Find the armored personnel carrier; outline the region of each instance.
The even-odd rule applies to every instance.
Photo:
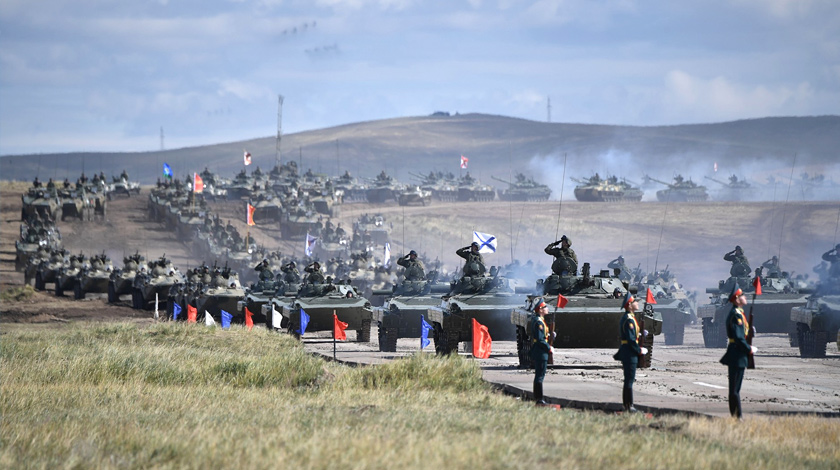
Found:
[[[106,192],[106,196],[109,200],[118,195],[123,195],[130,198],[132,194],[139,195],[141,191],[140,183],[131,181],[129,181],[128,176],[124,171],[120,177],[112,177],[112,184],[108,187],[108,191]]]
[[[363,202],[367,200],[366,196],[368,187],[363,183],[359,181],[347,171],[343,175],[333,181],[334,186],[336,191],[341,191],[342,195],[342,202],[346,203],[359,202]]]
[[[640,202],[643,196],[643,191],[637,187],[633,186],[625,180],[620,180],[615,176],[611,176],[605,179],[600,178],[599,174],[598,173],[587,179],[570,178],[575,182],[579,184],[574,189],[575,196],[578,201],[587,202]]]
[[[485,202],[494,200],[496,196],[496,190],[491,186],[483,184],[477,179],[472,177],[468,171],[463,177],[459,178],[458,183],[458,200],[463,202],[470,201]]]
[[[26,220],[31,217],[37,216],[52,220],[57,220],[62,218],[62,204],[59,198],[58,190],[54,186],[47,188],[33,187],[21,196],[22,201],[21,220]]]
[[[69,265],[69,261],[66,256],[66,250],[62,248],[51,250],[49,259],[46,261],[42,261],[35,267],[34,280],[34,288],[39,291],[46,291],[46,284],[56,282],[59,273],[61,269]]]
[[[509,323],[510,312],[525,301],[525,296],[516,292],[514,281],[500,276],[486,274],[482,276],[464,276],[457,280],[451,282],[449,292],[443,295],[439,306],[428,307],[426,320],[432,325],[436,351],[440,354],[449,354],[458,349],[458,343],[462,341],[472,341],[472,319],[488,328],[491,338],[502,341],[515,339],[515,330]]]
[[[367,234],[372,242],[377,245],[382,246],[390,241],[391,224],[387,223],[384,216],[380,214],[369,215],[364,213],[354,224],[354,232],[361,234]]]
[[[401,206],[418,205],[425,206],[431,204],[432,196],[431,191],[421,189],[421,186],[413,185],[407,187],[399,193],[398,200],[398,204]]]
[[[727,337],[725,329],[725,319],[732,307],[727,297],[736,281],[750,302],[743,308],[746,315],[752,310],[754,317],[753,325],[759,333],[788,333],[792,345],[796,344],[795,326],[791,319],[791,310],[795,307],[805,307],[809,293],[797,289],[789,280],[786,273],[774,274],[761,278],[762,295],[753,297],[755,290],[752,277],[739,277],[731,276],[726,280],[721,280],[716,288],[706,288],[706,293],[711,294],[709,304],[698,306],[697,315],[702,322],[704,343],[706,348],[725,348],[727,344]]]
[[[367,201],[371,203],[382,203],[391,200],[396,200],[399,194],[402,190],[402,185],[397,182],[394,178],[386,174],[383,170],[376,178],[371,181],[366,193]]]
[[[546,185],[538,183],[532,178],[527,177],[521,173],[517,173],[513,182],[492,176],[493,179],[508,184],[508,188],[499,194],[500,198],[505,201],[548,201],[552,190]]]
[[[315,236],[319,233],[321,228],[320,215],[309,205],[302,204],[289,210],[279,224],[281,237],[285,239],[296,239],[303,238],[308,233]]]
[[[558,349],[594,348],[616,348],[620,346],[619,328],[620,320],[624,313],[621,304],[628,288],[607,270],[602,270],[594,276],[590,275],[589,263],[584,263],[580,275],[551,275],[544,280],[538,280],[535,291],[526,301],[513,308],[509,320],[515,327],[517,345],[520,367],[532,368],[529,352],[532,339],[529,335],[528,325],[533,315],[533,300],[542,296],[551,311],[546,317],[546,323],[556,322],[557,336],[552,346]],[[636,313],[637,320],[648,333],[642,341],[648,352],[645,358],[639,363],[639,367],[649,367],[653,351],[654,336],[662,333],[662,318],[652,304],[645,304],[642,311]],[[564,308],[556,308],[559,293],[569,301]]]
[[[178,270],[164,255],[155,261],[151,261],[147,263],[146,269],[141,268],[136,275],[133,283],[132,300],[132,308],[137,309],[149,310],[153,308],[155,303],[156,295],[160,304],[166,304],[169,296],[169,291],[173,284],[178,283],[185,283],[185,278]]]
[[[122,268],[116,268],[110,272],[108,286],[108,303],[117,303],[121,295],[132,294],[134,280],[138,272],[139,268],[145,264],[145,258],[137,252],[135,254],[124,258],[124,264]]]
[[[817,358],[826,356],[826,346],[829,341],[836,338],[840,349],[840,295],[840,278],[832,277],[827,282],[820,284],[815,293],[807,298],[807,303],[803,306],[796,306],[791,309],[791,321],[795,323],[796,327],[795,333],[797,337],[797,342],[801,358]]]
[[[94,194],[88,192],[84,187],[78,188],[71,190],[64,190],[60,192],[62,207],[61,221],[65,221],[68,217],[79,219],[81,221],[93,221],[95,214],[104,218],[106,211],[106,201]]]
[[[89,269],[90,265],[86,257],[82,252],[78,255],[72,255],[69,259],[69,263],[58,269],[55,278],[55,287],[54,291],[56,296],[63,296],[66,290],[75,290],[75,286],[77,282],[78,275],[85,269]]]
[[[714,199],[721,201],[741,201],[754,199],[751,195],[751,186],[745,179],[740,179],[734,174],[729,177],[729,183],[725,182],[709,176],[704,177],[722,186],[718,190],[714,192]]]
[[[690,179],[686,180],[680,175],[674,176],[674,183],[669,183],[647,176],[650,180],[668,186],[669,188],[657,191],[656,195],[658,200],[664,202],[690,202],[705,201],[709,199],[706,186],[701,186],[695,183]]]
[[[339,320],[348,324],[347,329],[356,331],[356,341],[361,342],[370,342],[372,319],[372,311],[370,302],[366,299],[352,286],[345,283],[335,284],[329,283],[323,284],[303,283],[295,298],[289,299],[284,296],[275,296],[263,309],[273,306],[283,316],[283,324],[288,326],[288,332],[299,338],[300,320],[300,311],[303,310],[310,318],[305,333],[320,331],[332,331],[334,326],[333,312],[337,315]]]
[[[247,174],[243,168],[224,188],[228,198],[234,199],[249,198],[252,192],[255,179]]]
[[[410,281],[406,280],[397,284],[390,289],[373,290],[373,294],[386,297],[381,307],[373,307],[373,321],[378,324],[379,350],[385,352],[395,352],[398,338],[407,338],[411,337],[420,338],[421,334],[421,315],[426,315],[428,310],[440,304],[441,296],[449,292],[450,288],[449,283],[435,282],[436,273],[432,272],[426,279],[418,281]]]
[[[221,322],[221,311],[223,310],[233,315],[232,323],[245,323],[244,309],[239,315],[238,303],[245,298],[245,291],[240,284],[238,275],[226,266],[221,269],[215,269],[210,283],[199,292],[193,303],[200,313],[209,313],[216,321]]]
[[[74,299],[84,299],[87,293],[107,293],[110,281],[110,276],[113,271],[113,266],[111,260],[103,252],[102,254],[93,256],[90,259],[89,266],[81,270],[77,276],[77,280],[74,286]]]
[[[410,173],[420,184],[421,189],[431,192],[432,197],[440,201],[447,202],[453,202],[458,200],[458,187],[456,179],[452,173],[445,174],[440,171],[436,172],[430,171],[429,175],[424,175],[416,173]]]
[[[684,334],[685,326],[691,321],[692,315],[696,315],[696,302],[682,287],[666,266],[665,270],[649,274],[637,286],[637,291],[642,295],[646,294],[647,289],[650,289],[656,301],[655,311],[662,316],[664,339],[665,345],[682,345],[684,341]]]
[[[51,249],[45,246],[40,246],[35,253],[28,257],[22,269],[24,273],[24,285],[30,285],[35,278],[38,266],[43,262],[47,262],[51,256]]]
[[[285,211],[281,198],[275,194],[273,190],[269,189],[263,189],[254,192],[250,197],[248,203],[255,208],[253,218],[255,223],[259,225],[267,223],[276,223],[282,220]]]

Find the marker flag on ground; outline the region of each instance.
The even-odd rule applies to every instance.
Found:
[[[463,169],[467,169],[469,159],[466,157],[462,155],[461,154],[460,161],[460,168]]]
[[[491,352],[492,340],[487,327],[479,323],[473,317],[472,322],[472,328],[473,332],[472,336],[473,348],[473,357],[483,359],[489,358]]]
[[[246,203],[247,207],[246,222],[248,226],[254,226],[255,224],[254,219],[254,215],[256,208],[248,203]]]
[[[646,303],[651,304],[655,304],[657,303],[653,294],[650,288],[647,289],[646,298]]]
[[[204,189],[204,185],[203,180],[199,175],[198,173],[194,173],[193,190],[194,193],[202,193]]]
[[[252,316],[254,315],[252,313],[246,306],[244,310],[245,312],[245,323],[246,327],[249,331],[253,328],[254,324]]]
[[[310,320],[310,319],[309,315],[305,313],[305,312],[301,307],[300,312],[300,327],[296,332],[302,336],[304,334]]]
[[[761,281],[759,276],[756,276],[753,282],[753,286],[755,287],[755,296],[762,295]]]
[[[431,343],[428,337],[432,327],[425,319],[423,315],[421,315],[421,350],[428,346]]]
[[[275,309],[273,304],[272,303],[271,310],[271,316],[272,314],[271,320],[272,328],[279,329],[281,328],[282,317],[280,313]]]
[[[163,163],[163,175],[165,178],[172,179],[173,175],[173,173],[171,167],[167,163]]]
[[[155,302],[154,319],[157,320],[159,319],[159,299],[157,291],[155,294]]]
[[[313,253],[314,246],[318,239],[317,237],[312,236],[307,232],[305,242],[305,254],[307,257],[311,257]]]
[[[474,231],[473,236],[473,241],[479,244],[479,253],[496,253],[497,242],[496,237],[492,235]]]
[[[348,326],[348,323],[340,321],[334,312],[334,339],[339,340],[346,340],[346,334],[345,330]]]
[[[564,297],[562,294],[558,294],[557,302],[556,307],[559,308],[564,308],[568,303],[568,298]]]
[[[231,321],[233,317],[232,315],[224,310],[221,310],[221,318],[222,328],[225,329],[229,329],[230,327]]]
[[[391,262],[391,254],[390,243],[386,242],[384,248],[384,256],[383,267],[387,269],[390,268]]]
[[[244,158],[243,156],[244,161],[244,165],[250,165],[252,162],[251,155],[249,152],[245,151],[244,152]]]
[[[190,323],[196,323],[197,319],[197,308],[192,306],[188,304],[187,307],[188,316],[188,320],[186,320]]]
[[[215,320],[213,318],[207,310],[205,310],[205,325],[208,326],[215,326],[216,324]]]
[[[177,320],[178,316],[180,313],[182,309],[178,303],[173,303],[173,315],[172,319],[175,320]]]

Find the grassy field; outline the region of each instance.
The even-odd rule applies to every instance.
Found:
[[[464,468],[837,468],[840,463],[840,422],[810,417],[775,418],[749,416],[745,422],[722,419],[620,415],[539,408],[493,391],[481,380],[479,367],[469,359],[419,356],[377,367],[351,368],[310,356],[295,340],[263,330],[250,332],[235,327],[229,331],[177,324],[152,325],[76,323],[61,327],[5,326],[0,346],[0,412],[2,416],[0,463],[1,468]]]

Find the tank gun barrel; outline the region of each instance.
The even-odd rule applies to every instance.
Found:
[[[715,178],[708,176],[704,176],[704,178],[705,178],[720,184],[724,186],[729,186],[728,184]]]
[[[510,182],[501,178],[494,176],[496,175],[491,175],[491,179],[492,178],[496,180],[507,184],[512,186],[514,184]]]
[[[588,184],[588,181],[587,181],[573,177],[570,177],[570,179],[574,182],[581,184]]]
[[[670,183],[654,178],[648,175],[646,175],[649,180],[665,185],[669,187],[673,187],[674,185]]]

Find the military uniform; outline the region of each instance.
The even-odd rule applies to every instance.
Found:
[[[564,235],[560,240],[550,244],[544,249],[545,253],[556,258],[552,264],[552,269],[553,273],[560,276],[567,275],[576,275],[578,262],[575,252],[570,248],[571,244],[571,240]],[[557,247],[565,240],[569,245],[569,247]]]
[[[830,268],[829,266],[828,273],[829,277],[840,277],[840,244],[837,244],[834,249],[830,250],[822,255],[822,259],[830,263]]]
[[[320,265],[316,262],[311,264],[305,268],[305,272],[310,273],[307,277],[307,282],[313,284],[321,284],[325,283],[325,279],[320,269]]]
[[[397,260],[397,264],[405,268],[404,276],[407,281],[421,281],[425,279],[425,271],[422,262],[416,259],[416,253],[412,252],[415,258],[411,259],[412,254],[401,257]]]
[[[745,339],[749,330],[749,325],[743,309],[734,304],[735,298],[744,294],[736,284],[729,298],[733,305],[726,318],[725,324],[728,340],[727,350],[720,360],[721,363],[728,366],[729,405],[731,416],[741,418],[742,414],[740,400],[740,392],[745,370],[748,364],[749,357],[752,353],[752,348]]]
[[[624,257],[619,256],[618,258],[609,262],[608,268],[618,270],[618,276],[620,280],[629,282],[632,276],[629,269],[625,263]]]
[[[748,261],[739,246],[736,246],[736,249],[724,255],[724,260],[732,262],[732,266],[730,270],[730,275],[736,277],[746,277],[750,275],[752,271]]]
[[[474,243],[469,246],[461,248],[456,251],[456,254],[466,260],[463,269],[463,276],[482,276],[486,270],[482,255],[476,250],[474,253],[471,249],[473,245],[477,247],[477,243]]]
[[[529,355],[533,362],[535,373],[533,385],[534,397],[537,404],[545,404],[543,397],[543,383],[547,371],[547,367],[551,346],[548,341],[548,329],[542,316],[536,314],[530,319],[529,330],[529,335],[532,339]],[[536,310],[538,310],[540,305],[546,305],[540,301]]]
[[[634,302],[634,298],[629,292],[625,295],[623,306],[625,309],[625,315],[620,319],[619,329],[621,344],[618,351],[613,357],[616,360],[621,361],[624,374],[623,391],[623,406],[626,411],[636,411],[633,405],[633,391],[632,389],[638,365],[639,358],[642,353],[641,346],[639,342],[642,334],[640,330],[634,314],[628,307],[629,303]]]

